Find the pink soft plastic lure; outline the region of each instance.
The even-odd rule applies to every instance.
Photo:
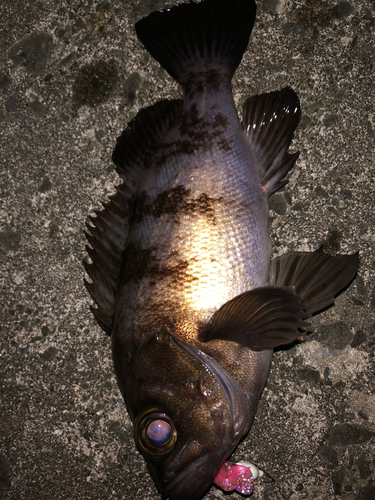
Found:
[[[231,491],[235,490],[244,495],[249,495],[253,492],[254,477],[250,468],[241,464],[233,464],[229,462],[225,462],[214,480],[214,484],[216,485],[225,491]]]

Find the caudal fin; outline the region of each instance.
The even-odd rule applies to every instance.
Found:
[[[205,0],[200,3],[191,2],[174,7],[165,11],[154,12],[136,24],[136,31],[139,38],[148,51],[164,68],[173,78],[183,85],[193,65],[216,61],[220,64],[224,64],[233,75],[246,49],[253,26],[256,12],[256,5],[254,0]]]

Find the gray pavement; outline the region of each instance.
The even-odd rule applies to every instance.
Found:
[[[164,6],[163,0],[119,0],[98,2],[91,0],[0,0],[0,137],[1,193],[0,216],[0,391],[0,497],[6,500],[122,500],[156,500],[160,497],[132,440],[132,428],[113,375],[109,340],[96,324],[89,310],[90,301],[83,284],[84,224],[89,214],[111,193],[117,180],[110,154],[123,127],[142,108],[161,99],[181,96],[180,87],[149,57],[135,36],[134,23],[148,12]],[[258,17],[249,47],[232,83],[238,110],[248,96],[292,85],[301,99],[303,117],[291,149],[302,151],[285,189],[271,198],[270,228],[275,256],[290,250],[314,250],[323,244],[327,252],[360,253],[361,261],[358,276],[332,308],[313,318],[313,333],[302,343],[277,352],[252,432],[235,453],[235,458],[252,460],[268,472],[275,482],[258,481],[252,499],[330,500],[334,498],[365,500],[375,499],[375,400],[374,375],[375,293],[374,282],[375,200],[375,109],[374,65],[375,57],[375,1],[366,0],[259,0]],[[229,498],[214,486],[204,497],[208,500]]]

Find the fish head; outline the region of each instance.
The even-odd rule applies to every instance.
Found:
[[[214,359],[203,352],[197,347],[172,336],[166,329],[162,329],[137,348],[137,352],[129,366],[126,377],[129,383],[123,380],[125,386],[124,395],[129,412],[134,421],[134,435],[137,446],[145,457],[152,475],[163,497],[167,497],[171,500],[192,500],[200,498],[211,485],[221,466],[240,440],[248,431],[247,409],[246,398],[235,379]]]

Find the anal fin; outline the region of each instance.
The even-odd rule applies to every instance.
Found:
[[[299,153],[289,154],[287,151],[301,116],[300,104],[296,94],[289,86],[281,90],[251,97],[245,102],[243,110],[243,127],[250,143],[259,169],[260,180],[264,189],[270,195],[285,185],[288,181],[282,180],[293,166],[298,157]]]
[[[182,101],[161,101],[152,106],[142,110],[136,116],[128,125],[117,141],[117,145],[113,154],[113,160],[123,181],[116,189],[116,193],[110,197],[110,201],[104,204],[104,209],[96,212],[96,217],[89,217],[91,224],[87,224],[86,236],[91,246],[86,247],[92,262],[83,261],[86,270],[92,282],[85,281],[86,286],[97,307],[91,307],[93,314],[104,331],[110,335],[112,330],[116,294],[119,283],[123,261],[123,256],[128,236],[130,220],[133,214],[133,210],[135,195],[138,185],[149,160],[157,150],[161,142],[180,114],[182,107]]]

